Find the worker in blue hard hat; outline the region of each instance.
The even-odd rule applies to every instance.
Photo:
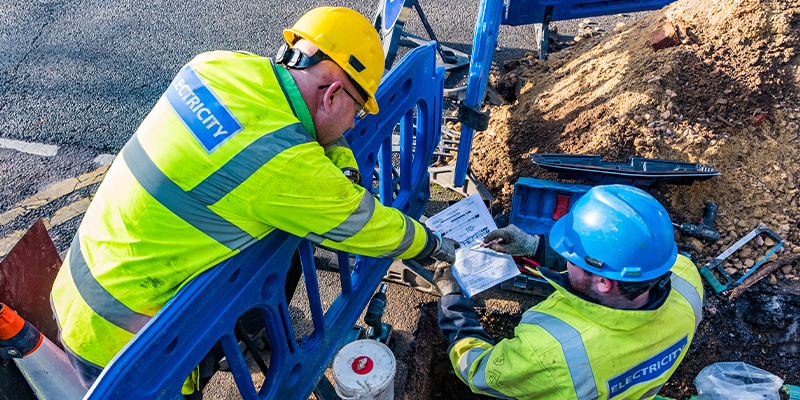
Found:
[[[513,338],[495,342],[482,328],[469,299],[464,296],[447,263],[438,262],[434,281],[443,293],[439,303],[439,326],[450,345],[449,356],[457,375],[475,392],[503,398],[526,399],[652,399],[676,369],[686,353],[702,316],[703,286],[696,267],[688,258],[678,255],[670,218],[662,205],[644,191],[623,185],[593,187],[576,202],[572,210],[556,222],[549,235],[549,246],[567,261],[567,272],[557,273],[543,268],[539,270],[557,291],[524,313]],[[513,225],[489,233],[484,241],[502,237],[502,243],[491,245],[492,249],[509,254],[529,256],[543,253],[543,236],[530,235]]]

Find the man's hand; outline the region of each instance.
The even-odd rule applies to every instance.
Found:
[[[453,293],[461,293],[461,289],[459,283],[452,274],[452,264],[442,261],[438,261],[435,266],[436,267],[433,278],[433,282],[441,292],[443,296]]]
[[[460,244],[454,240],[446,237],[443,237],[436,232],[436,237],[438,241],[437,246],[433,253],[431,253],[431,257],[439,261],[443,261],[451,264],[455,263],[455,250],[459,248]]]
[[[517,256],[535,256],[540,242],[540,236],[536,235],[531,235],[522,230],[514,225],[508,225],[507,227],[490,232],[483,240],[484,244],[496,239],[501,239],[501,242],[492,244],[486,247],[492,250],[499,252]]]

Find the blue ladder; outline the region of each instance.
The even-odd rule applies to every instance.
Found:
[[[345,340],[393,260],[358,256],[351,273],[347,268],[340,268],[341,292],[325,312],[322,307],[311,242],[281,231],[275,231],[230,259],[202,273],[180,290],[108,365],[84,399],[182,399],[180,392],[183,381],[218,341],[221,345],[243,399],[307,399]],[[394,207],[415,218],[421,217],[429,197],[429,179],[427,168],[440,135],[444,76],[444,69],[436,66],[436,44],[432,42],[410,52],[383,80],[376,95],[381,112],[357,121],[355,128],[346,134],[362,172],[377,169],[379,198],[382,204]],[[256,390],[234,332],[236,320],[246,312],[255,309],[263,315],[271,353],[262,388]],[[298,247],[313,323],[313,332],[297,341],[284,292],[284,288],[292,257]],[[400,135],[399,168],[392,168],[392,135],[399,121]],[[348,265],[348,254],[341,252],[337,255],[341,265]],[[371,190],[374,181],[365,179],[364,186]],[[399,174],[399,180],[391,178],[394,173]]]

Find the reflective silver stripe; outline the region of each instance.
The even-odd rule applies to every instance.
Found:
[[[314,243],[319,244],[326,239],[336,242],[342,242],[350,238],[362,230],[373,216],[375,208],[375,200],[369,191],[365,191],[359,204],[356,209],[342,222],[336,227],[320,235],[310,232],[304,238],[309,240]]]
[[[650,389],[641,396],[638,400],[642,400],[656,395],[660,390],[663,386],[663,384],[662,384]],[[627,400],[632,400],[630,399],[624,399]]]
[[[242,150],[211,175],[186,193],[197,199],[202,204],[211,205],[216,203],[246,180],[260,168],[280,153],[292,147],[314,141],[300,123],[294,123],[261,137]]]
[[[513,399],[490,387],[488,385],[486,382],[486,376],[485,376],[487,364],[492,352],[495,349],[491,349],[487,355],[483,357],[479,364],[479,366],[474,375],[471,382],[475,389],[479,390],[492,396],[504,399]]]
[[[673,273],[671,279],[672,283],[672,287],[688,301],[692,307],[695,314],[695,328],[698,327],[702,319],[702,299],[696,287],[686,280],[676,274]]]
[[[414,241],[415,233],[414,224],[412,219],[404,215],[406,224],[404,235],[400,243],[396,249],[379,256],[379,258],[393,258],[398,257],[404,253],[410,248]]]
[[[337,242],[341,242],[355,235],[363,229],[371,219],[374,213],[376,200],[369,191],[365,191],[357,208],[341,223],[336,227],[321,235],[330,240]]]
[[[594,376],[585,346],[580,333],[576,329],[565,322],[553,316],[539,312],[530,310],[524,313],[520,323],[539,325],[560,343],[573,383],[578,400],[599,398]]]
[[[461,356],[459,360],[459,369],[458,371],[462,378],[465,382],[469,382],[469,369],[472,364],[486,349],[480,348],[472,348],[466,353]]]
[[[125,146],[122,151],[123,159],[131,172],[141,186],[158,202],[187,223],[232,250],[245,248],[256,241],[257,239],[234,224],[215,213],[197,199],[191,196],[168,178],[153,162],[142,147],[138,139],[138,134],[135,134]]]
[[[80,295],[90,308],[98,315],[110,323],[134,335],[148,323],[151,317],[132,310],[117,299],[104,288],[94,277],[82,254],[80,247],[79,236],[77,232],[70,247],[69,267],[72,279]]]

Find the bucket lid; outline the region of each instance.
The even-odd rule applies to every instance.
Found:
[[[352,342],[341,349],[336,356],[332,365],[333,376],[337,384],[348,391],[371,392],[381,389],[389,383],[394,377],[396,365],[395,358],[391,350],[385,345],[374,340],[364,339]]]

